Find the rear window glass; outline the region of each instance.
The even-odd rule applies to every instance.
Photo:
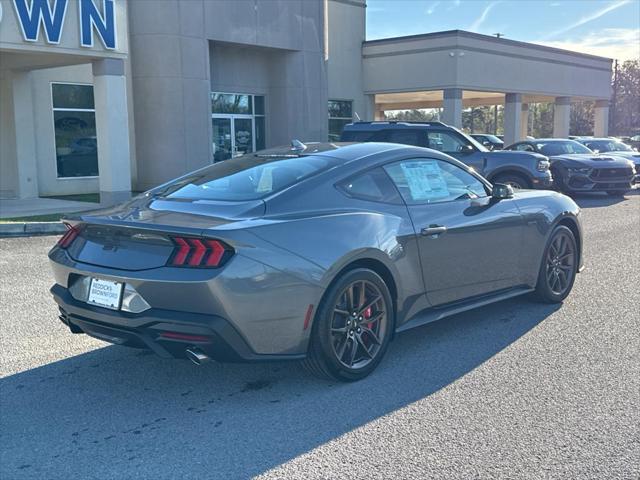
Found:
[[[376,132],[368,131],[346,131],[346,130],[342,132],[341,141],[346,142],[368,142],[373,141]]]
[[[235,201],[242,201],[259,199],[284,189],[299,182],[304,179],[329,169],[338,163],[338,159],[331,157],[316,156],[286,157],[262,157],[255,155],[247,155],[242,157],[221,162],[199,171],[190,176],[183,177],[168,185],[160,192],[159,196],[172,199]]]

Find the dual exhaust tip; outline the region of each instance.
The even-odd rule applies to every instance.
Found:
[[[211,360],[209,356],[197,348],[189,348],[185,350],[186,357],[192,362],[197,365],[201,365]]]

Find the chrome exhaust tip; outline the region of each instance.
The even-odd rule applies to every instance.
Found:
[[[196,365],[200,365],[209,361],[211,358],[199,349],[195,348],[191,349],[190,348],[185,350],[185,354],[188,359]]]

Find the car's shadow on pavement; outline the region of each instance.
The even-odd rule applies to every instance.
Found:
[[[626,201],[628,197],[640,195],[640,188],[634,188],[623,196],[610,196],[604,193],[586,193],[572,194],[571,197],[580,208],[592,208],[605,207],[618,204]]]
[[[397,335],[379,369],[363,381],[350,384],[333,383],[315,379],[293,363],[239,365],[211,363],[198,367],[186,361],[163,360],[145,351],[110,346],[0,379],[2,414],[0,438],[2,445],[1,471],[4,478],[245,478],[265,472],[378,418],[437,392],[487,361],[532,330],[559,307],[516,298]],[[144,468],[144,475],[136,476],[137,468]]]

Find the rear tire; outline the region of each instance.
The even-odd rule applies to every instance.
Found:
[[[561,225],[555,228],[550,236],[544,251],[539,272],[535,293],[537,299],[545,303],[561,303],[571,292],[575,279],[578,267],[578,255],[577,244],[574,234],[568,227]]]
[[[515,173],[502,173],[497,175],[492,179],[492,183],[498,183],[510,185],[515,189],[528,189],[532,188],[531,182],[522,175]]]
[[[382,278],[371,270],[359,268],[347,272],[337,279],[324,295],[315,316],[307,355],[302,365],[312,374],[321,378],[348,382],[360,380],[369,375],[378,365],[385,354],[392,336],[395,323],[393,304],[389,290]]]

